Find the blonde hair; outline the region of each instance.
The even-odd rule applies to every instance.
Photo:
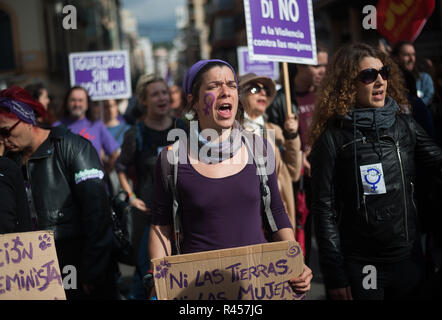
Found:
[[[145,74],[141,76],[140,76],[137,82],[136,87],[136,94],[138,99],[140,103],[144,102],[147,96],[147,92],[146,89],[149,84],[157,82],[163,82],[168,88],[167,84],[163,78],[155,74]]]

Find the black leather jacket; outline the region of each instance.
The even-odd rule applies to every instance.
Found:
[[[345,272],[345,259],[352,259],[364,262],[388,262],[399,261],[408,257],[418,236],[416,209],[413,200],[415,169],[417,165],[426,167],[435,175],[442,177],[442,151],[425,132],[410,116],[396,115],[396,122],[389,129],[354,131],[351,123],[334,119],[315,143],[311,154],[313,200],[312,211],[314,215],[321,267],[327,289],[348,287],[349,282]],[[360,166],[373,164],[381,162],[386,189],[386,194],[364,195]],[[355,157],[355,143],[357,152]]]
[[[25,173],[29,182],[33,201],[38,220],[38,229],[54,231],[55,243],[61,271],[65,264],[74,264],[78,271],[82,282],[90,284],[97,283],[104,280],[105,271],[110,267],[112,244],[112,233],[110,215],[110,206],[103,178],[104,171],[97,154],[91,143],[82,137],[71,132],[65,126],[60,126],[51,129],[50,135],[40,146],[29,159],[25,168]],[[20,154],[11,154],[10,157],[20,164]]]

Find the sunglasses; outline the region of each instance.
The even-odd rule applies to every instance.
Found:
[[[248,89],[248,91],[252,94],[259,94],[263,89],[267,96],[270,96],[270,89],[265,86],[262,87],[257,84],[252,84]]]
[[[11,135],[12,130],[21,122],[20,118],[13,126],[8,129],[6,128],[0,128],[0,136],[5,139],[10,137]]]
[[[365,84],[369,84],[373,82],[378,78],[378,74],[380,74],[383,80],[388,80],[390,70],[389,66],[384,66],[379,70],[377,70],[373,68],[371,68],[363,70],[358,74],[358,78],[361,82]]]

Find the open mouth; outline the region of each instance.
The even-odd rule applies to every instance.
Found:
[[[382,100],[384,97],[384,90],[375,90],[377,91],[373,91],[372,95],[375,100]]]
[[[259,99],[256,101],[260,104],[266,105],[267,104],[267,100],[265,99]]]
[[[164,104],[159,104],[158,103],[157,108],[162,109],[168,108],[166,107],[168,106],[167,103],[162,103]]]
[[[223,117],[224,118],[230,118],[232,114],[232,105],[227,103],[220,105],[217,110],[217,113]]]

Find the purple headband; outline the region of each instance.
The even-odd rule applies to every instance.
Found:
[[[235,81],[238,87],[238,83],[237,79],[236,74],[233,67],[228,63],[222,60],[216,59],[212,59],[210,60],[201,60],[196,63],[190,68],[185,77],[183,83],[183,87],[185,91],[186,96],[186,98],[189,93],[191,93],[193,83],[197,75],[202,68],[208,64],[217,62],[220,63],[224,64],[229,67],[232,71],[234,75]]]
[[[9,111],[16,115],[19,119],[27,123],[34,125],[36,125],[36,119],[35,114],[32,108],[27,104],[20,101],[19,101],[4,97],[0,97],[0,107],[3,107],[9,109]]]

